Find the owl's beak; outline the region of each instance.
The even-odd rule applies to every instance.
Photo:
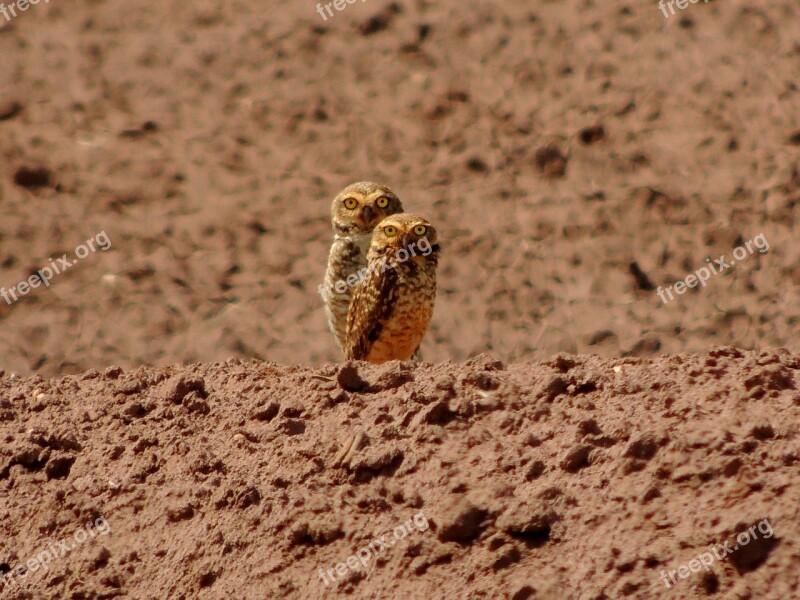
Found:
[[[374,219],[376,215],[374,211],[371,206],[367,206],[362,209],[360,216],[361,220],[366,224],[371,223]]]

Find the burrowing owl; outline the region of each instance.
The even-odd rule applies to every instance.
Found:
[[[325,278],[319,290],[323,298],[328,324],[340,348],[344,349],[348,312],[353,291],[363,273],[359,273],[366,265],[373,229],[383,218],[403,211],[401,201],[388,187],[372,182],[358,182],[345,187],[333,200],[331,211],[334,240],[330,250]]]
[[[436,271],[440,250],[436,231],[426,219],[412,214],[397,214],[383,219],[375,228],[367,258],[367,271],[362,281],[356,286],[347,319],[347,335],[344,350],[347,359],[380,363],[396,359],[409,360],[418,348],[431,320],[436,292]]]

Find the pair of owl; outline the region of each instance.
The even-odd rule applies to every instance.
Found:
[[[371,182],[357,182],[346,187],[335,197],[331,208],[334,239],[330,252],[324,282],[320,289],[329,326],[346,359],[381,363],[391,360],[407,360],[416,354],[432,317],[436,291],[436,270],[440,250],[436,231],[425,218],[404,212],[398,197],[386,186]],[[417,253],[413,249],[424,247],[427,252]]]

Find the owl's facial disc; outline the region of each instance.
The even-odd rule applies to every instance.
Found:
[[[369,182],[357,182],[347,187],[338,194],[333,203],[332,212],[333,227],[337,235],[344,236],[371,236],[375,228],[381,220],[389,215],[402,212],[402,206],[396,196],[388,187]]]

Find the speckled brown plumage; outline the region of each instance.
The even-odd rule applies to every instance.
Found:
[[[364,279],[357,285],[352,298],[347,320],[347,332],[344,350],[347,359],[364,360],[375,363],[410,359],[418,348],[428,328],[433,313],[436,291],[436,271],[440,251],[436,231],[426,219],[413,214],[398,214],[386,218],[377,225],[367,257],[367,271]]]
[[[357,281],[359,271],[366,267],[368,250],[371,242],[373,229],[383,218],[404,211],[399,198],[387,187],[373,182],[365,182],[352,183],[342,190],[332,202],[331,211],[334,240],[330,250],[326,272],[323,283],[319,290],[322,295],[329,327],[340,348],[344,348],[346,332],[347,316],[353,291]]]

